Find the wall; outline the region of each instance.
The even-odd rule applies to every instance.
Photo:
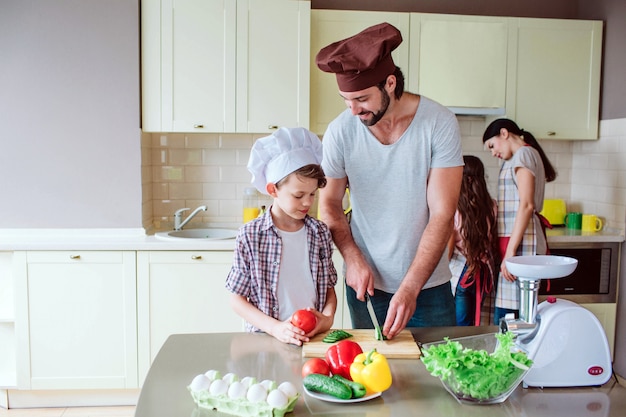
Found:
[[[0,184],[0,228],[133,228],[151,225],[153,217],[159,222],[181,204],[193,205],[200,201],[211,200],[211,218],[230,221],[239,215],[238,200],[247,181],[244,160],[255,136],[237,137],[245,145],[234,145],[228,136],[212,139],[212,151],[202,152],[203,162],[194,166],[208,172],[201,196],[180,185],[187,180],[170,176],[164,183],[159,179],[153,184],[153,170],[163,175],[162,160],[157,158],[153,167],[153,136],[139,132],[139,0],[0,0],[0,49],[3,55],[0,70]],[[563,0],[512,2],[485,0],[462,2],[454,0],[388,0],[384,2],[373,0],[312,0],[312,8],[351,7],[368,8],[393,7],[426,12],[516,15],[522,16],[602,19],[606,21],[601,114],[601,140],[592,142],[545,144],[551,156],[554,152],[564,187],[548,186],[547,197],[569,197],[571,178],[596,178],[592,166],[576,174],[579,164],[600,164],[599,170],[615,176],[601,181],[617,183],[603,191],[604,197],[573,196],[583,208],[619,211],[623,205],[623,170],[616,168],[611,171],[599,161],[606,160],[615,163],[623,154],[624,133],[605,133],[605,120],[626,118],[626,86],[623,69],[626,65],[625,33],[626,3],[620,0],[577,1]],[[481,130],[480,122],[464,122],[465,146],[480,153],[483,149],[475,142]],[[234,195],[228,195],[222,183],[231,173],[236,174]],[[582,149],[594,156],[588,160],[584,155],[571,172],[575,153]],[[215,169],[216,161],[222,161],[233,170]],[[618,213],[613,221],[617,225],[625,223]],[[169,146],[162,146],[162,153],[169,158]],[[616,155],[606,149],[622,149]],[[567,189],[568,196],[559,195]]]
[[[154,181],[151,188],[153,197],[153,214],[157,227],[172,221],[172,214],[179,208],[188,207],[193,208],[203,204],[208,205],[208,210],[200,214],[196,220],[211,224],[230,223],[240,224],[241,218],[243,189],[249,185],[250,175],[246,168],[250,147],[258,135],[182,134],[155,134],[145,144],[152,149],[144,151],[144,155],[150,155],[151,174]],[[626,119],[600,122],[600,141],[541,141],[542,146],[558,171],[557,180],[546,185],[546,198],[562,198],[567,200],[569,210],[580,210],[602,216],[610,227],[624,228],[624,212],[626,205]],[[463,152],[480,157],[486,167],[490,191],[495,197],[499,166],[498,161],[483,149],[482,135],[486,126],[485,119],[478,117],[460,117],[459,121],[463,138]]]
[[[138,0],[84,1],[80,0],[0,0],[0,150],[0,228],[141,228],[141,216],[139,62],[139,13]]]

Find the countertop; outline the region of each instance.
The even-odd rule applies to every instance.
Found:
[[[606,227],[602,230],[598,232],[583,232],[580,230],[569,229],[564,227],[555,227],[552,229],[547,229],[546,232],[548,243],[565,242],[624,242],[625,238],[624,230]]]
[[[213,251],[233,251],[235,246],[235,239],[209,240],[190,239],[170,240],[160,240],[152,233],[148,234],[142,229],[0,229],[0,251],[33,250],[126,250],[130,251],[147,250]]]
[[[220,414],[196,406],[187,388],[194,377],[211,369],[219,370],[222,374],[233,372],[241,377],[248,376],[280,382],[289,381],[299,388],[301,394],[293,412],[285,416],[356,416],[379,417],[403,416],[488,417],[492,416],[573,417],[622,417],[626,408],[626,389],[613,378],[600,387],[538,389],[518,387],[506,402],[495,405],[461,405],[445,390],[438,379],[430,375],[420,361],[415,359],[390,359],[393,378],[393,385],[379,397],[365,402],[349,404],[329,403],[309,397],[302,389],[301,367],[304,361],[300,347],[284,344],[265,334],[233,333],[171,335],[157,355],[149,371],[140,394],[135,417],[210,417]],[[414,338],[422,343],[441,340],[446,336],[454,338],[468,335],[495,332],[496,326],[480,327],[411,328]]]
[[[187,239],[175,241],[168,241],[157,239],[154,235],[155,230],[147,232],[142,228],[136,229],[0,229],[0,251],[31,250],[177,250],[185,251],[224,250],[234,250],[235,243],[234,239],[216,240],[207,240]],[[599,232],[587,233],[557,227],[547,231],[548,242],[624,242],[624,230],[606,228]],[[237,229],[237,225],[213,226]]]

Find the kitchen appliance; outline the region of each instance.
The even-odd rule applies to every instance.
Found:
[[[540,214],[544,216],[553,226],[562,226],[565,224],[566,208],[566,204],[564,200],[560,199],[546,199],[543,204],[543,208]]]
[[[541,280],[559,278],[569,275],[576,269],[578,261],[573,258],[552,255],[513,256],[505,261],[508,270],[518,278],[520,294],[520,308],[518,320],[509,314],[500,321],[500,328],[502,332],[512,331],[517,335],[516,344],[527,352],[529,357],[535,362],[523,381],[524,386],[553,387],[596,386],[606,383],[611,376],[611,358],[607,338],[600,323],[592,313],[572,301],[551,297],[537,306],[539,288]]]
[[[543,280],[540,285],[539,300],[543,301],[550,296],[555,296],[582,304],[594,303],[615,304],[617,299],[618,264],[620,244],[616,242],[591,242],[582,241],[578,242],[550,242],[550,254],[575,258],[578,262],[576,269],[566,277],[550,280]]]

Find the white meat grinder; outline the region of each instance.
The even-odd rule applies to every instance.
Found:
[[[561,278],[569,275],[576,269],[578,261],[570,257],[547,255],[517,256],[505,260],[508,271],[518,278],[520,294],[520,307],[518,320],[511,314],[500,320],[500,331],[505,333],[510,331],[516,334],[516,345],[525,351],[533,361],[533,365],[523,381],[523,387],[565,387],[598,386],[607,382],[612,374],[612,363],[606,335],[599,321],[590,311],[571,301],[550,297],[545,301],[538,305],[538,295],[541,279]]]

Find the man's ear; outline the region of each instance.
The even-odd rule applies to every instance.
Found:
[[[277,193],[276,185],[273,183],[267,183],[266,186],[266,190],[269,195],[273,197],[277,197],[276,193]]]

